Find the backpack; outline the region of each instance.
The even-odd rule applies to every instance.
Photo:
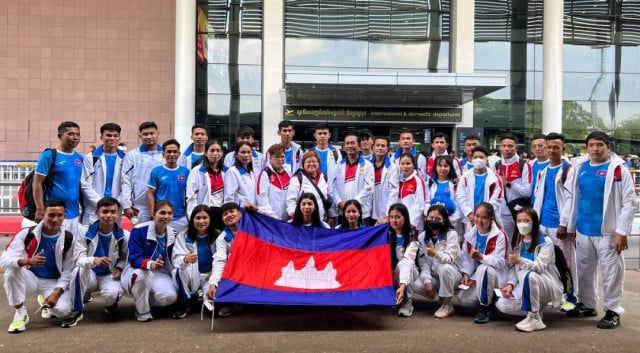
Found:
[[[556,245],[554,245],[555,260],[555,264],[559,272],[559,278],[562,284],[563,288],[563,293],[573,293],[573,282],[571,272],[561,249]]]
[[[74,237],[72,233],[66,230],[65,231],[65,236],[63,250],[63,255],[66,256],[67,251],[70,249],[73,242]],[[36,226],[31,226],[33,227],[30,227],[27,235],[24,240],[25,249],[27,249],[28,248],[35,237],[33,230]],[[35,252],[36,248],[32,250]]]
[[[515,222],[517,212],[522,209],[530,206],[530,197],[522,197],[514,199],[509,200],[506,195],[507,195],[506,190],[504,190],[504,198],[508,208]],[[521,172],[521,178],[523,173],[525,165],[527,162],[522,159],[517,160],[519,164],[519,168]],[[501,161],[498,161],[495,166],[496,172],[498,174],[502,173],[501,166],[502,166]]]
[[[35,173],[35,168],[25,176],[20,185],[17,193],[19,206],[22,216],[30,220],[35,220],[36,208],[33,192],[33,181]],[[51,150],[51,164],[47,175],[43,183],[43,196],[46,201],[46,194],[53,188],[53,172],[56,161],[57,151],[55,148],[48,148],[43,151]]]

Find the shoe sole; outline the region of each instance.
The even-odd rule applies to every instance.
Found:
[[[450,313],[449,313],[445,315],[441,315],[439,316],[434,314],[434,317],[439,319],[443,319],[448,318],[452,315],[453,315],[453,312],[452,312]]]
[[[80,321],[83,319],[83,314],[80,314],[78,318],[75,321],[68,324],[63,322],[61,326],[64,328],[68,328],[75,327],[78,323]]]

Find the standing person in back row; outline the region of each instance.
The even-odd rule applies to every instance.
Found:
[[[598,264],[602,273],[605,315],[597,324],[597,328],[608,329],[620,326],[620,315],[624,313],[624,309],[621,305],[624,280],[624,258],[621,252],[628,249],[628,241],[636,208],[635,200],[636,196],[632,175],[624,165],[624,161],[610,150],[611,144],[609,137],[603,131],[592,131],[586,138],[588,155],[575,158],[571,161],[572,167],[565,184],[570,193],[561,214],[557,235],[559,239],[571,238],[575,237],[578,283],[578,302],[573,310],[567,312],[567,316],[572,317],[597,316],[595,308],[598,302]]]
[[[425,156],[417,151],[413,146],[415,142],[415,138],[413,132],[407,129],[403,129],[400,133],[398,145],[400,146],[396,150],[392,158],[392,162],[395,164],[398,169],[400,169],[400,158],[403,154],[408,153],[414,158],[415,162],[415,167],[419,175],[424,181],[425,177],[426,165],[427,162]],[[397,183],[397,180],[393,180],[391,181]]]
[[[255,150],[253,146],[254,140],[254,131],[251,127],[247,126],[241,126],[237,131],[236,145],[242,142],[247,142],[251,148],[251,160],[253,176],[254,175],[258,176],[259,172],[263,170],[266,162],[263,154]],[[230,168],[236,164],[236,156],[235,151],[231,151],[225,156],[224,161],[224,165],[226,168]]]
[[[532,174],[531,167],[526,160],[520,159],[517,153],[518,149],[518,140],[513,134],[504,134],[501,139],[500,151],[502,156],[501,160],[497,162],[495,167],[496,173],[500,176],[502,184],[504,188],[504,196],[500,207],[497,211],[497,216],[503,229],[510,238],[513,234],[515,227],[514,216],[516,211],[523,206],[508,207],[510,202],[513,205],[519,201],[522,205],[529,204],[529,199],[531,195],[531,190]]]
[[[437,175],[436,170],[435,158],[439,156],[448,156],[449,138],[447,134],[441,132],[437,132],[434,136],[431,143],[433,150],[432,154],[427,161],[427,164],[425,172],[426,177],[425,180],[427,180]],[[456,156],[452,157],[454,169],[455,173],[458,179],[462,175],[460,161]]]
[[[194,124],[191,129],[191,137],[192,143],[184,151],[178,160],[178,165],[185,167],[190,170],[202,162],[202,159],[205,153],[205,145],[208,139],[208,134],[206,125],[200,123]]]
[[[301,146],[292,140],[295,135],[295,127],[291,121],[287,120],[281,120],[278,125],[278,131],[277,133],[280,137],[280,143],[284,148],[285,158],[283,167],[289,175],[291,175],[300,168],[300,165],[303,153]],[[271,158],[268,150],[265,156],[265,166],[266,168]]]
[[[133,223],[145,222],[151,219],[147,201],[148,186],[147,186],[151,170],[155,167],[163,164],[162,148],[158,143],[158,127],[156,123],[151,121],[140,124],[138,136],[142,143],[140,146],[128,152],[123,160],[122,173],[122,192],[120,196],[120,200],[124,211],[124,215],[131,219]]]
[[[93,224],[98,218],[96,214],[97,206],[97,202],[104,197],[112,197],[118,199],[120,195],[121,187],[121,169],[123,160],[125,155],[124,151],[118,149],[118,144],[120,140],[121,127],[115,123],[106,123],[100,127],[100,137],[102,144],[93,151],[87,154],[84,159],[82,173],[81,186],[84,197],[83,204],[83,216],[81,222],[85,225]]]
[[[474,135],[468,135],[463,139],[464,153],[465,157],[460,162],[462,174],[465,172],[474,168],[472,160],[473,160],[472,155],[472,150],[476,147],[482,145],[480,140],[478,136]]]
[[[320,158],[318,167],[320,172],[325,175],[328,182],[332,182],[335,178],[335,172],[337,165],[342,158],[340,151],[338,151],[336,147],[330,143],[331,136],[331,132],[328,125],[325,123],[320,123],[315,126],[313,135],[316,140],[316,145],[309,150],[311,151],[315,151]],[[302,164],[300,168],[305,168]]]
[[[56,149],[55,165],[51,165],[53,158],[51,149],[45,150],[40,156],[36,165],[32,186],[34,199],[36,206],[35,223],[39,222],[43,219],[45,210],[44,201],[55,198],[63,200],[65,204],[65,212],[64,227],[73,233],[77,233],[80,215],[80,184],[84,157],[75,150],[80,141],[80,127],[75,122],[65,121],[58,126],[58,134],[59,144]],[[43,186],[45,179],[52,172],[52,188],[48,190],[45,197]]]
[[[541,171],[549,165],[549,160],[547,151],[546,146],[546,135],[542,134],[537,134],[532,137],[531,143],[531,149],[532,153],[536,158],[530,163],[532,171],[532,180],[531,187],[532,193],[530,201],[531,205],[534,205],[535,199],[535,191],[538,180],[537,179],[539,172]]]

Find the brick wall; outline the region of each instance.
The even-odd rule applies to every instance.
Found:
[[[175,0],[0,0],[0,160],[15,159],[35,159],[43,148],[57,145],[56,128],[61,121],[72,120],[80,124],[82,137],[78,152],[87,153],[90,145],[99,145],[99,128],[103,123],[113,121],[123,126],[122,139],[130,149],[137,145],[137,127],[140,122],[154,120],[159,124],[162,140],[173,136],[174,94]]]

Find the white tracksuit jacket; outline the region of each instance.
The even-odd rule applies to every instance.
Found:
[[[424,228],[424,209],[429,197],[428,190],[423,179],[419,176],[418,172],[414,170],[410,176],[406,178],[397,175],[394,179],[399,180],[397,186],[390,189],[389,198],[387,204],[387,211],[394,203],[402,203],[408,208],[409,212],[411,225],[415,227],[420,233]]]
[[[457,187],[456,198],[459,208],[462,213],[463,217],[467,217],[468,214],[474,212],[475,175],[473,169],[464,173],[460,179]],[[494,208],[496,215],[499,215],[501,202],[503,195],[501,182],[499,178],[494,172],[487,168],[487,176],[485,180],[484,196],[482,202],[489,202]]]
[[[335,179],[333,183],[333,189],[334,205],[337,206],[341,202],[345,202],[351,199],[355,199],[360,202],[362,209],[362,217],[365,218],[371,217],[372,199],[372,195],[374,183],[374,170],[372,164],[359,155],[358,166],[354,180],[346,181],[345,176],[348,161],[345,157],[337,166]]]
[[[83,161],[83,167],[81,179],[81,189],[84,196],[83,205],[83,218],[80,223],[87,224],[91,224],[97,220],[97,216],[95,214],[97,202],[103,197],[106,188],[107,170],[107,164],[103,149],[103,145],[99,145],[95,151],[87,154]],[[111,190],[111,197],[120,199],[122,184],[121,178],[123,161],[126,154],[117,148],[116,159],[114,169]],[[94,157],[98,158],[94,165],[93,161]]]
[[[266,168],[258,175],[256,192],[258,212],[283,221],[287,220],[290,218],[287,212],[287,196],[290,180],[290,176],[285,168],[282,174],[278,174],[268,162]]]
[[[192,169],[187,179],[186,194],[186,202],[187,206],[186,213],[187,217],[190,217],[193,210],[197,205],[203,204],[212,207],[220,207],[224,202],[224,190],[220,190],[212,195],[211,192],[211,181],[208,173],[202,164],[200,164]],[[221,175],[224,179],[225,170],[221,170]]]

